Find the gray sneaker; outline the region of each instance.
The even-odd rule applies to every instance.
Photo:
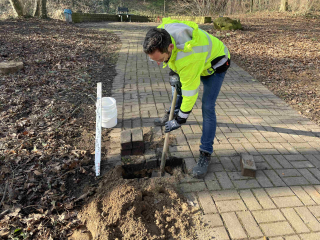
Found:
[[[212,156],[208,153],[200,151],[200,156],[199,160],[197,164],[198,165],[193,168],[193,172],[192,173],[194,178],[204,178],[207,172],[211,157]]]
[[[165,124],[169,119],[170,112],[169,110],[165,110],[165,115],[164,113],[163,117],[155,119],[154,122],[155,125],[158,126],[165,126]]]

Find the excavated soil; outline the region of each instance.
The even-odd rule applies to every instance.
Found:
[[[82,211],[78,216],[86,228],[76,231],[70,239],[96,239],[101,240],[122,239],[141,240],[146,239],[150,240],[171,239],[195,239],[196,229],[200,227],[199,215],[196,209],[189,205],[187,199],[176,190],[175,186],[179,174],[165,178],[147,178],[123,179],[123,168],[119,166],[107,173],[97,189],[96,193],[89,203],[83,207]]]

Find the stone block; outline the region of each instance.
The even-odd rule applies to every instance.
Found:
[[[130,150],[132,149],[131,130],[126,130],[121,132],[121,149],[124,150],[130,149]]]
[[[241,168],[241,173],[243,176],[247,176],[254,177],[256,176],[256,166],[252,155],[246,154],[241,154],[240,162]]]
[[[126,156],[131,155],[131,149],[121,149],[121,156]]]
[[[137,148],[133,148],[131,152],[132,155],[143,155],[145,149],[143,148],[145,147],[141,147]]]
[[[151,159],[146,159],[146,169],[150,169],[157,168],[158,166],[158,160],[155,158]]]

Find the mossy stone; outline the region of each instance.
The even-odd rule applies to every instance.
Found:
[[[218,17],[220,18],[216,18],[213,22],[214,26],[215,29],[222,30],[243,30],[243,28],[240,22],[240,20],[234,20],[228,17]]]

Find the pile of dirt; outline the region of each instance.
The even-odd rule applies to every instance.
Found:
[[[175,189],[176,178],[174,176],[167,178],[162,178],[122,179],[123,169],[120,165],[106,174],[104,178],[101,182],[92,200],[86,205],[78,216],[85,226],[87,230],[81,230],[89,239],[146,239],[150,240],[171,239],[180,239],[182,236],[185,239],[194,239],[196,229],[200,224],[196,209],[189,205],[187,199]],[[79,230],[69,239],[80,239],[79,234]]]

